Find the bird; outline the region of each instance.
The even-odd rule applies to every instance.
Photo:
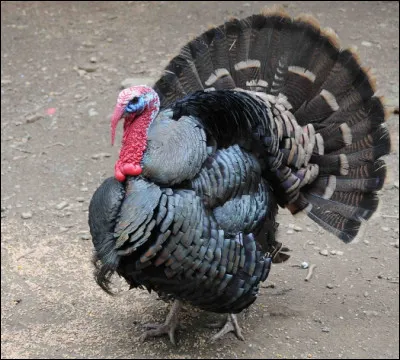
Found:
[[[390,152],[390,137],[385,121],[386,116],[382,98],[377,96],[375,82],[370,70],[363,67],[355,50],[340,48],[338,37],[332,28],[322,28],[312,15],[302,15],[292,18],[282,10],[273,8],[242,19],[233,18],[218,26],[212,27],[186,44],[168,64],[154,85],[133,86],[120,91],[111,120],[111,140],[113,144],[119,120],[124,122],[121,148],[114,169],[114,176],[105,179],[93,194],[89,207],[89,225],[94,248],[94,275],[99,287],[111,294],[111,278],[114,273],[123,277],[130,287],[156,292],[161,299],[173,304],[164,324],[149,324],[141,339],[165,335],[176,345],[175,333],[179,325],[179,312],[185,303],[202,310],[226,314],[226,324],[210,340],[215,341],[232,331],[240,340],[244,338],[236,316],[256,301],[261,283],[266,280],[273,263],[283,263],[289,258],[288,249],[278,238],[276,218],[279,208],[286,208],[294,215],[303,214],[345,243],[353,241],[364,223],[377,211],[379,200],[378,192],[383,186],[387,171],[383,156]]]

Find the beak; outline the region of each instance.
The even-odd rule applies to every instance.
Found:
[[[116,130],[117,125],[119,121],[123,116],[124,112],[124,107],[118,104],[115,107],[111,120],[111,144],[114,145],[115,136]]]

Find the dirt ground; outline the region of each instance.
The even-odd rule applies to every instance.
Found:
[[[393,152],[386,158],[391,175],[381,193],[382,203],[380,214],[369,222],[359,242],[346,245],[320,229],[308,219],[294,219],[285,210],[280,213],[280,239],[292,249],[291,258],[287,263],[274,266],[257,300],[248,313],[239,316],[246,342],[239,341],[231,333],[215,344],[208,344],[207,338],[216,331],[205,328],[206,323],[222,316],[204,312],[184,313],[181,330],[177,333],[178,347],[174,348],[165,337],[140,343],[138,339],[146,322],[163,321],[169,306],[142,290],[125,291],[118,297],[109,297],[93,282],[91,262],[92,248],[87,224],[88,206],[92,193],[104,178],[112,175],[119,147],[110,147],[109,121],[121,83],[126,77],[151,84],[168,61],[188,39],[206,29],[211,24],[218,25],[233,15],[243,17],[258,11],[270,2],[21,2],[1,1],[1,8],[1,358],[387,358],[399,358],[399,145],[398,115],[387,119],[393,142]],[[283,2],[290,16],[305,12],[317,16],[322,26],[332,26],[340,36],[342,47],[357,45],[364,65],[371,67],[376,76],[379,94],[386,96],[389,105],[399,105],[399,2],[374,2]],[[307,271],[298,266],[304,261],[316,264],[314,275],[308,283],[304,281]],[[327,249],[327,256],[319,254]]]

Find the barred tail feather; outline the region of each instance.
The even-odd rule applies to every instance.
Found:
[[[279,137],[281,155],[270,170],[277,178],[275,182],[277,196],[286,195],[280,205],[285,205],[294,213],[304,210],[314,221],[346,242],[353,240],[363,221],[370,218],[378,206],[377,191],[382,188],[386,173],[384,162],[378,159],[390,152],[390,142],[388,132],[384,125],[385,114],[381,99],[375,96],[375,83],[369,71],[361,66],[357,54],[351,49],[341,51],[337,36],[332,29],[322,29],[314,18],[304,15],[293,19],[281,10],[274,9],[241,20],[233,19],[220,26],[210,29],[183,47],[181,53],[170,62],[161,78],[154,85],[161,99],[161,105],[165,107],[198,90],[225,90],[239,88],[264,94],[273,107],[272,112]]]

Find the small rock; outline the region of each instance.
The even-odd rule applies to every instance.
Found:
[[[7,85],[12,83],[13,82],[9,79],[1,79],[1,85]]]
[[[57,205],[56,204],[56,208],[57,210],[61,210],[63,209],[69,205],[67,201],[62,201],[62,202]]]
[[[84,202],[85,200],[85,198],[83,197],[78,197],[77,196],[76,201],[80,202]]]
[[[95,65],[89,64],[86,65],[80,65],[78,66],[78,70],[83,70],[89,73],[94,72],[99,68]]]
[[[28,211],[27,212],[23,212],[21,215],[21,218],[24,219],[28,219],[32,218],[33,215],[32,212]]]
[[[366,293],[365,291],[363,295],[365,296],[363,297],[368,297],[369,295],[370,294],[366,291]]]
[[[336,255],[342,256],[344,253],[343,251],[336,251]]]
[[[111,154],[110,153],[102,152],[100,153],[94,154],[90,157],[93,159],[98,160],[96,159],[101,159],[111,157]]]
[[[80,77],[81,75],[81,77],[84,76],[86,73],[86,71],[81,69],[78,69],[77,71]]]
[[[294,230],[290,229],[288,230],[287,230],[286,234],[290,234],[288,235],[294,234]]]
[[[80,190],[82,192],[87,192],[88,190],[88,188],[86,187],[81,187]]]
[[[385,232],[391,231],[390,230],[390,228],[388,227],[381,227],[381,230]]]
[[[60,233],[63,233],[68,231],[70,229],[67,227],[60,227],[59,229]]]
[[[334,287],[335,286],[329,283],[325,286],[329,289],[333,289]]]
[[[99,114],[95,109],[91,108],[88,110],[88,115],[91,117],[99,115]]]
[[[367,245],[369,245],[369,241],[367,240],[363,240],[363,243]]]
[[[105,39],[108,41],[106,42],[112,42],[113,40],[113,39],[109,37],[110,38]]]
[[[323,332],[329,333],[330,332],[330,328],[328,327],[324,327],[321,329],[322,331]]]
[[[293,229],[293,230],[298,232],[302,231],[302,228],[301,227],[294,224],[289,224],[288,227],[289,229]]]
[[[91,238],[92,237],[88,234],[81,234],[79,238],[82,240],[90,240]]]
[[[328,256],[329,252],[328,254],[328,250],[324,249],[322,250],[321,251],[320,249],[319,254],[324,256]]]
[[[331,250],[330,253],[332,255],[336,255],[337,254],[336,250]]]
[[[97,63],[97,58],[95,56],[91,56],[93,57],[90,57],[90,62],[93,63]]]
[[[397,181],[393,181],[395,182],[393,184],[394,188],[399,189],[399,181],[395,180]]]
[[[362,41],[361,44],[362,45],[366,47],[371,47],[372,45],[372,43],[367,41]]]
[[[372,310],[367,310],[363,311],[364,314],[368,316],[377,316],[380,314],[376,311]]]
[[[302,262],[301,264],[301,268],[306,269],[310,266],[309,265],[307,262]]]

